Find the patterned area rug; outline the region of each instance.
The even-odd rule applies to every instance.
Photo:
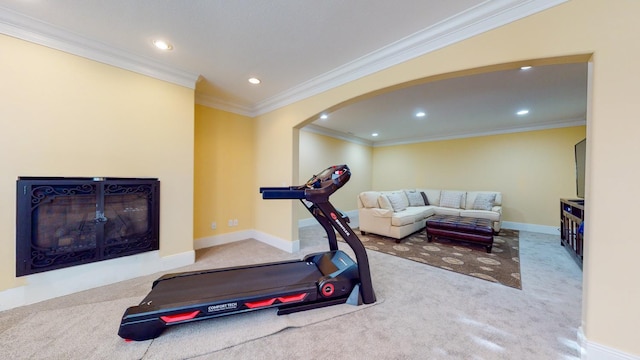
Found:
[[[494,236],[494,242],[491,254],[487,253],[484,246],[441,239],[427,242],[426,231],[422,230],[405,238],[398,244],[395,239],[374,234],[358,235],[367,249],[376,251],[396,256],[448,270],[505,285],[514,288],[521,289],[521,283],[519,257],[519,232],[516,230],[502,229],[499,234]]]

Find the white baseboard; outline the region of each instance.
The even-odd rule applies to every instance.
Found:
[[[515,230],[535,232],[554,235],[560,235],[560,229],[555,226],[551,226],[514,222],[504,221],[502,223],[502,228]],[[351,210],[344,213],[351,219],[349,224],[351,228],[357,228],[359,225],[359,219],[358,210]],[[298,226],[301,227],[309,226],[318,224],[317,220],[312,217],[309,218],[298,220]]]
[[[502,221],[502,228],[515,230],[536,232],[541,233],[555,235],[559,235],[560,231],[558,227],[552,226],[532,224],[522,223],[516,222]],[[358,210],[351,210],[344,213],[351,219],[349,224],[351,228],[357,228],[359,225],[359,219]],[[309,226],[318,224],[317,220],[312,217],[309,218],[298,220],[298,226],[301,227]]]
[[[254,230],[243,230],[245,231],[240,231],[218,235],[195,239],[194,243],[194,247],[196,250],[229,243],[254,238]]]
[[[267,244],[287,252],[292,253],[298,252],[300,249],[300,243],[299,239],[292,241],[288,241],[260,231],[254,230],[254,234],[253,238]]]
[[[516,222],[502,221],[502,228],[515,230],[535,232],[554,235],[560,235],[560,231],[558,227],[552,226],[532,224],[522,223]],[[344,213],[348,216],[350,220],[349,224],[351,228],[357,228],[359,225],[359,219],[358,210],[351,210]],[[298,226],[301,227],[309,226],[318,224],[317,220],[312,217],[310,218],[302,219],[298,221]]]
[[[640,356],[637,356],[619,351],[620,350],[615,349],[592,342],[587,341],[583,350],[582,360],[640,360]]]
[[[236,232],[212,236],[196,239],[194,243],[195,250],[234,242],[252,238],[259,241],[284,251],[291,253],[299,251],[300,247],[300,240],[288,241],[260,231],[254,230],[245,230]]]
[[[587,340],[584,334],[582,326],[578,330],[578,341],[581,347],[581,360],[640,360],[640,356],[638,356],[622,352],[616,349],[612,348]]]
[[[246,230],[236,232],[212,236],[196,239],[194,243],[195,250],[234,242],[252,238],[274,247],[290,253],[298,252],[300,249],[300,240],[295,240],[292,242],[279,238],[257,230]],[[350,219],[349,227],[354,228],[358,227],[358,210],[344,212]],[[318,225],[318,222],[314,217],[298,220],[298,226],[302,227]]]
[[[5,290],[0,292],[0,311],[31,304],[109,284],[189,265],[195,263],[195,251],[190,251],[160,258],[159,251],[155,251],[66,268],[25,276],[27,284],[22,286]]]
[[[523,231],[527,231],[547,234],[554,235],[560,235],[560,231],[558,227],[554,226],[531,224],[514,222],[504,221],[502,223],[502,228]]]

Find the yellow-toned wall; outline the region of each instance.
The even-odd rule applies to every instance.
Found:
[[[195,105],[195,163],[194,208],[194,235],[195,239],[254,228],[253,201],[254,197],[259,194],[255,179],[255,169],[254,122],[252,118],[200,105]],[[238,219],[238,226],[228,227],[228,220]],[[210,225],[215,221],[217,226],[215,230]]]
[[[639,35],[637,16],[640,12],[640,2],[625,0],[571,0],[558,6],[373,74],[256,118],[259,136],[256,143],[258,170],[256,174],[258,183],[290,182],[298,178],[298,134],[294,128],[320,112],[368,93],[411,81],[484,67],[488,70],[504,69],[526,64],[538,64],[533,60],[577,55],[582,61],[593,60],[593,80],[591,88],[591,105],[587,119],[587,179],[586,248],[584,267],[583,327],[586,341],[640,356],[640,344],[637,340],[637,324],[640,317],[640,283],[629,281],[628,275],[636,272],[634,265],[640,248],[633,225],[640,216],[640,208],[628,206],[640,191],[635,182],[640,172],[640,164],[631,157],[640,152],[640,143],[636,135],[640,130],[640,122],[636,121],[637,84],[640,74],[637,65],[640,59]],[[276,202],[260,203],[256,197],[256,229],[286,239],[292,239],[295,219],[291,206]]]
[[[16,181],[19,176],[142,177],[158,177],[161,183],[160,256],[168,256],[193,250],[193,113],[194,91],[189,89],[6,36],[0,34],[0,80],[0,230],[0,291],[22,285],[24,280],[15,277],[15,259]]]
[[[425,188],[459,190],[493,190],[503,192],[503,221],[559,227],[559,198],[576,196],[574,144],[586,137],[586,126],[573,127],[507,134],[373,148],[373,189],[390,190],[421,187]]]
[[[300,131],[299,144],[299,182],[303,183],[313,175],[332,165],[347,164],[352,174],[348,183],[331,197],[331,203],[338,209],[344,212],[348,211],[357,210],[356,198],[358,194],[371,188],[372,154],[372,147],[341,140],[307,131]],[[312,218],[309,212],[302,206],[298,204],[297,211],[300,219]]]
[[[353,176],[349,183],[332,197],[332,203],[338,208],[345,211],[356,210],[356,197],[359,192],[369,190],[391,190],[405,188],[423,188],[502,191],[503,197],[503,221],[558,227],[559,221],[559,198],[572,198],[576,196],[574,145],[586,136],[586,126],[564,128],[449,140],[380,147],[360,145],[307,131],[300,131],[299,166],[299,178],[301,182],[329,164],[346,163],[352,168]],[[299,205],[297,212],[300,219],[311,218],[307,210]]]

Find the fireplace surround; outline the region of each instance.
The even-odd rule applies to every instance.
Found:
[[[16,251],[16,276],[21,276],[151,251],[159,250],[159,181],[155,178],[122,178],[38,177],[19,177],[17,183]]]

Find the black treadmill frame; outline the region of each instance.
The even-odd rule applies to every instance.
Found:
[[[365,248],[348,224],[349,219],[336,209],[329,201],[329,197],[349,180],[351,174],[347,165],[340,165],[327,168],[319,175],[314,176],[304,185],[293,187],[264,187],[259,189],[265,199],[299,199],[326,231],[329,244],[330,251],[306,256],[303,260],[297,260],[210,270],[188,272],[165,275],[154,281],[151,293],[137,306],[128,308],[123,316],[118,335],[128,340],[147,340],[159,336],[167,326],[272,307],[278,307],[278,315],[285,314],[338,304],[347,302],[354,305],[374,303],[376,301],[371,279],[368,259]],[[153,294],[154,289],[161,289],[165,283],[174,282],[180,279],[198,276],[205,277],[231,271],[247,271],[254,268],[281,267],[296,263],[315,264],[321,277],[315,282],[300,283],[259,294],[260,296],[244,296],[240,294],[232,300],[226,300],[220,303],[198,300],[171,303],[164,306],[151,304],[155,300]],[[335,232],[336,230],[352,249],[356,257],[356,262],[338,248]],[[210,306],[227,306],[216,312],[202,310]]]

